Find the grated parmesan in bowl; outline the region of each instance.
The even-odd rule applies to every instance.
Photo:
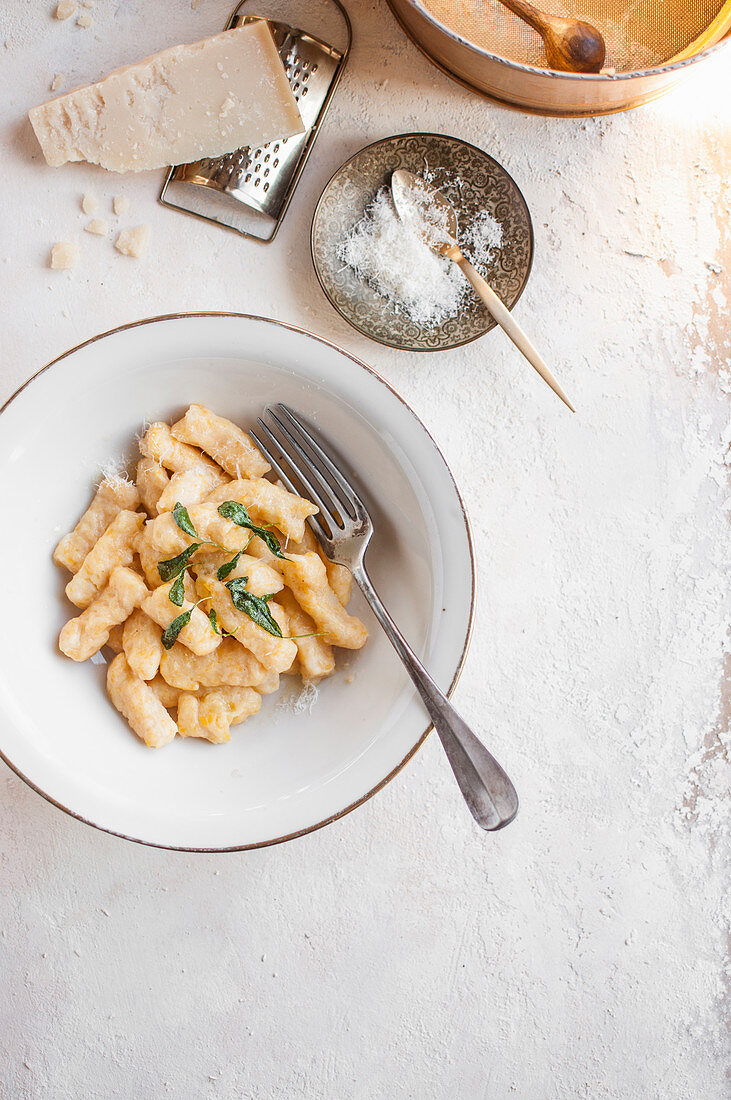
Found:
[[[483,150],[448,135],[415,133],[389,136],[358,151],[335,172],[321,194],[313,216],[310,239],[314,269],[326,297],[347,323],[364,335],[387,346],[414,352],[451,350],[487,334],[497,323],[460,270],[430,249],[420,238],[426,230],[434,243],[450,225],[442,224],[444,205],[435,201],[434,192],[439,190],[457,214],[459,247],[510,311],[525,289],[530,272],[534,245],[530,212],[518,186],[506,170]],[[404,204],[401,216],[418,220],[418,231],[399,219],[391,194],[392,175],[398,168],[408,172],[423,184],[424,198]],[[411,179],[410,190],[422,190]]]
[[[416,226],[398,218],[389,187],[382,187],[364,214],[338,247],[338,257],[375,291],[397,313],[406,314],[416,325],[434,327],[459,314],[467,302],[476,296],[458,266],[434,252],[423,240]],[[482,275],[486,276],[502,243],[502,227],[488,211],[483,211],[460,232],[460,244],[465,254]]]

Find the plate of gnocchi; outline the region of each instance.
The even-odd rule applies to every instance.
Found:
[[[23,570],[18,576],[17,541],[5,540],[0,549],[5,562],[7,628],[0,637],[0,756],[54,805],[96,827],[141,843],[195,851],[241,850],[287,840],[327,824],[366,801],[402,768],[430,731],[415,691],[345,568],[328,561],[309,523],[318,507],[279,482],[248,432],[268,402],[282,400],[328,437],[336,458],[373,513],[376,534],[368,551],[368,570],[392,614],[443,691],[452,690],[466,656],[474,605],[474,569],[470,531],[463,503],[445,460],[421,421],[387,383],[364,363],[321,338],[280,322],[238,314],[184,314],[141,321],[103,334],[65,353],[29,380],[2,408],[0,479],[7,516],[23,517]]]

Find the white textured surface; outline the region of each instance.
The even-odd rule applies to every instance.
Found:
[[[599,121],[560,121],[520,116],[483,103],[438,74],[405,40],[382,3],[351,0],[357,37],[351,67],[276,245],[263,249],[156,207],[157,173],[124,182],[89,167],[46,168],[24,117],[61,71],[68,83],[95,79],[115,64],[220,29],[229,4],[98,0],[91,31],[53,20],[46,3],[6,5],[0,17],[3,184],[0,266],[2,396],[57,353],[96,332],[144,315],[191,309],[241,309],[299,322],[361,354],[401,390],[433,430],[464,490],[475,528],[480,576],[477,631],[456,700],[508,766],[522,794],[522,814],[506,832],[487,838],[472,827],[434,738],[387,790],[347,819],[292,845],[245,855],[196,857],[140,848],[90,830],[56,811],[3,768],[0,816],[0,1096],[41,1097],[465,1098],[722,1100],[726,1058],[722,1031],[723,877],[720,686],[727,607],[725,489],[728,250],[721,179],[728,174],[727,54],[686,89],[639,111]],[[460,352],[418,357],[374,346],[345,328],[322,298],[310,266],[307,236],[314,200],[336,165],[369,140],[407,129],[435,129],[473,140],[504,163],[525,190],[538,241],[533,276],[518,309],[580,411],[573,421],[496,332]],[[84,232],[79,197],[93,188],[106,218],[114,193],[130,196],[129,224],[152,224],[148,256],[135,262]],[[71,274],[46,269],[50,244],[77,235],[83,259]]]

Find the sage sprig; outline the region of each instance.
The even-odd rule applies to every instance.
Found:
[[[227,553],[226,548],[210,540],[204,539],[199,536],[186,508],[181,502],[175,502],[172,514],[175,522],[179,529],[188,535],[198,540],[173,558],[159,562],[157,568],[162,581],[172,580],[185,570],[192,555],[204,545],[210,545]]]
[[[185,505],[176,501],[172,513],[174,521],[180,530],[197,540],[173,558],[158,562],[157,568],[162,581],[173,581],[168,594],[170,601],[180,608],[185,598],[185,573],[191,558],[205,544],[223,550],[227,549],[199,535]],[[267,605],[274,593],[259,598],[247,590],[248,577],[240,577],[226,583],[235,607],[249,617],[254,623],[275,637],[283,637],[279,626],[272,616]],[[235,501],[226,501],[218,507],[219,514],[263,540],[271,552],[280,559],[287,560],[282,553],[279,540],[267,529],[254,524],[245,506]],[[175,618],[162,635],[162,642],[166,649],[171,649],[182,630],[190,621],[195,605]],[[231,559],[219,567],[216,574],[218,580],[223,583],[235,568],[249,543]],[[225,633],[219,625],[215,609],[209,609],[208,617],[211,628],[220,637]]]

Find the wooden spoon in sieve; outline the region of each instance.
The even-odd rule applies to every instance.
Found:
[[[457,264],[487,308],[494,319],[536,371],[572,412],[574,408],[531,342],[502,301],[462,253],[457,241],[457,216],[453,206],[441,192],[427,186],[422,179],[403,169],[392,172],[391,190],[395,208],[399,218],[414,229],[432,250]]]
[[[503,5],[537,31],[543,39],[549,67],[554,70],[581,73],[598,73],[604,64],[606,49],[602,35],[594,26],[582,20],[547,14],[524,0],[499,0]]]

